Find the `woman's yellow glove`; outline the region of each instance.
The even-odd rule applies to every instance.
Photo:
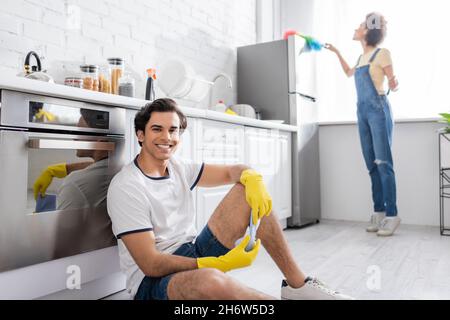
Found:
[[[67,177],[67,168],[65,163],[60,163],[62,164],[58,164],[52,165],[47,167],[36,180],[33,187],[35,200],[40,192],[42,196],[45,196],[45,193],[49,185],[51,184],[53,177],[62,178]]]
[[[272,199],[266,188],[261,174],[252,169],[248,169],[243,171],[240,178],[240,182],[245,186],[246,200],[249,205],[252,209],[252,221],[254,225],[257,225],[259,219],[266,215],[268,216],[272,210]]]
[[[226,272],[235,269],[246,267],[252,264],[258,253],[260,245],[260,240],[258,239],[255,245],[251,251],[245,251],[245,248],[250,240],[250,236],[248,234],[241,243],[226,254],[218,257],[207,257],[197,258],[197,264],[198,268],[214,268]]]

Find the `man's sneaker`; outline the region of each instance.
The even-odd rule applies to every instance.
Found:
[[[354,298],[340,293],[329,288],[321,282],[316,278],[312,277],[307,277],[303,286],[299,288],[293,288],[289,286],[285,279],[282,281],[281,296],[282,300],[354,300]]]
[[[393,235],[393,234],[399,225],[401,221],[400,217],[395,216],[397,217],[383,219],[380,225],[380,227],[377,233],[378,236],[389,236]]]
[[[372,214],[371,217],[369,224],[366,228],[366,231],[369,232],[377,232],[379,229],[381,221],[385,218],[385,212],[376,212]]]

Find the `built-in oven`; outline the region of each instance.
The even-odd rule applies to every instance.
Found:
[[[115,245],[116,241],[112,233],[111,224],[106,207],[107,190],[111,179],[121,168],[125,161],[124,137],[125,133],[125,110],[117,107],[110,107],[77,101],[30,94],[6,90],[2,90],[0,109],[0,272],[107,247]]]

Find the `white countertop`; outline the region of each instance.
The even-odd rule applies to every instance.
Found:
[[[92,91],[58,84],[54,84],[20,77],[0,76],[0,89],[4,89],[42,95],[100,104],[104,105],[125,107],[125,108],[138,110],[150,101]],[[181,109],[186,116],[191,117],[208,119],[269,129],[278,129],[284,131],[297,132],[297,126],[281,124],[239,116],[230,115],[210,110],[185,107],[181,106]]]
[[[440,120],[442,120],[442,118],[438,117],[424,117],[422,118],[400,118],[394,119],[395,124],[396,123],[411,123],[430,122],[436,122]],[[319,122],[319,126],[327,126],[346,125],[356,125],[358,121],[354,120],[338,120],[336,121],[325,121]]]

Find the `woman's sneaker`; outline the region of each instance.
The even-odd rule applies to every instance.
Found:
[[[379,230],[381,222],[385,217],[385,212],[376,212],[372,214],[371,217],[369,224],[366,228],[366,231],[369,232],[376,232]]]
[[[380,227],[377,233],[378,236],[392,236],[395,231],[398,227],[401,221],[400,217],[394,216],[396,217],[387,217],[382,220]]]
[[[327,286],[314,277],[307,277],[303,286],[299,288],[291,288],[285,280],[282,281],[281,296],[282,300],[354,300],[354,298],[340,293],[327,287]]]

